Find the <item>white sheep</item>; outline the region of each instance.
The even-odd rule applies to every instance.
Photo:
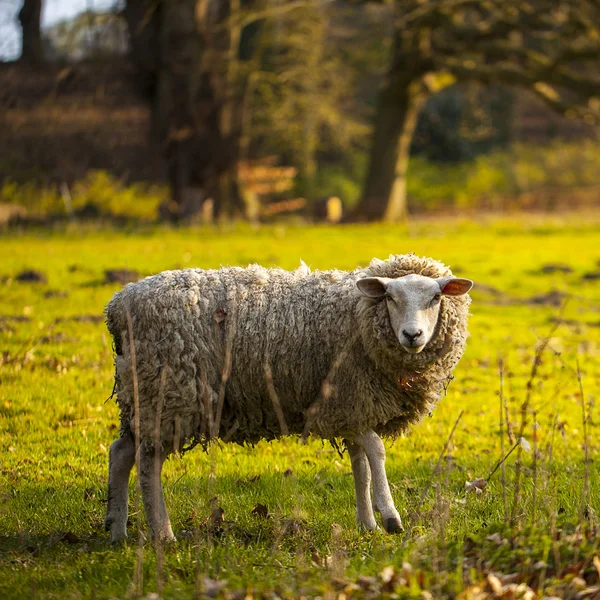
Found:
[[[435,406],[466,346],[470,280],[455,278],[449,269],[437,261],[412,255],[395,255],[384,261],[374,259],[368,268],[351,271],[311,271],[304,265],[292,272],[258,267],[168,271],[127,286],[106,306],[107,326],[115,341],[117,402],[120,408],[121,434],[110,447],[108,509],[105,523],[113,543],[126,537],[128,481],[136,456],[136,438],[140,444],[140,485],[152,537],[164,540],[174,539],[163,497],[160,474],[165,457],[190,442],[206,444],[214,437],[246,444],[290,434],[312,434],[326,439],[343,438],[351,459],[357,499],[356,517],[359,527],[377,529],[374,508],[381,514],[382,524],[389,533],[401,529],[401,520],[392,498],[385,471],[385,450],[380,435],[398,435]]]

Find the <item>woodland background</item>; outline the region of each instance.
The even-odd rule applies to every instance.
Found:
[[[398,221],[417,213],[459,213],[481,210],[533,209],[546,210],[597,205],[600,187],[600,147],[598,143],[600,8],[595,0],[562,1],[536,0],[410,0],[396,1],[338,0],[126,0],[99,11],[88,1],[85,13],[42,29],[41,12],[58,0],[3,0],[0,19],[19,28],[22,40],[20,52],[8,34],[0,39],[0,152],[0,199],[4,221],[98,217],[179,221],[243,218],[255,221],[291,214],[313,219]]]

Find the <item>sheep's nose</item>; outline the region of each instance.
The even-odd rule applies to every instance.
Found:
[[[421,336],[423,332],[420,329],[411,334],[405,330],[401,331],[405,337],[412,344]]]

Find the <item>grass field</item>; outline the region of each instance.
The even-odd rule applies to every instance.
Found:
[[[422,221],[406,226],[271,226],[259,228],[110,231],[86,229],[58,232],[10,233],[0,239],[0,598],[121,598],[158,593],[163,598],[189,598],[198,596],[363,598],[386,597],[592,597],[598,580],[596,556],[600,485],[597,459],[600,442],[600,422],[594,404],[600,391],[600,217],[593,214],[560,219],[532,218],[480,221]],[[102,524],[106,507],[107,449],[118,434],[116,404],[110,398],[113,381],[112,349],[102,318],[102,308],[120,285],[104,283],[104,269],[130,268],[144,275],[171,268],[257,263],[295,269],[301,259],[314,268],[353,268],[373,258],[409,252],[433,256],[475,282],[468,348],[450,388],[433,415],[414,428],[409,436],[388,444],[388,476],[407,532],[401,536],[359,532],[354,526],[354,494],[349,459],[316,439],[303,444],[294,437],[252,448],[220,444],[169,460],[165,467],[165,494],[175,532],[182,535],[176,546],[162,549],[138,544],[137,529],[146,527],[132,477],[130,542],[124,547],[111,548]],[[16,276],[26,268],[42,271],[47,282],[18,282]],[[464,486],[478,477],[490,480],[480,494]],[[500,397],[499,361],[503,361],[503,393]],[[515,445],[515,449],[490,478],[495,466]],[[537,351],[540,359],[534,378],[530,375]]]

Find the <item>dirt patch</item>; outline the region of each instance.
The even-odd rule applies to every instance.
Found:
[[[562,292],[558,290],[552,290],[546,293],[535,295],[526,300],[526,304],[539,305],[545,305],[557,307],[561,306],[565,300],[565,299],[569,297],[569,294]]]
[[[573,319],[562,319],[558,317],[551,317],[549,320],[550,323],[556,323],[571,327],[581,332],[581,327],[600,327],[600,321],[593,321],[595,322],[587,321],[580,321]]]
[[[68,292],[64,290],[49,290],[44,293],[44,298],[65,298],[69,296]]]
[[[480,299],[485,303],[497,305],[505,305],[517,303],[519,301],[506,292],[488,284],[476,283],[470,293],[477,299]]]
[[[50,344],[71,343],[77,343],[79,339],[69,336],[62,332],[57,332],[57,333],[41,337],[38,341],[42,344]]]
[[[112,284],[116,283],[124,285],[128,283],[135,282],[139,280],[141,276],[139,272],[135,270],[123,269],[108,269],[104,271],[105,278],[104,282],[108,284]]]
[[[573,272],[573,270],[568,264],[564,263],[549,263],[541,266],[539,270],[535,271],[535,273],[542,274],[550,274],[559,273],[568,274]]]
[[[582,280],[589,281],[593,281],[600,280],[600,270],[598,271],[590,272],[586,273],[582,276]]]
[[[82,315],[77,315],[66,317],[60,317],[56,319],[57,323],[61,322],[70,321],[80,322],[99,323],[104,321],[104,316],[95,314],[84,314]]]
[[[25,269],[15,276],[15,280],[24,283],[47,283],[46,275],[40,271],[32,269]]]

